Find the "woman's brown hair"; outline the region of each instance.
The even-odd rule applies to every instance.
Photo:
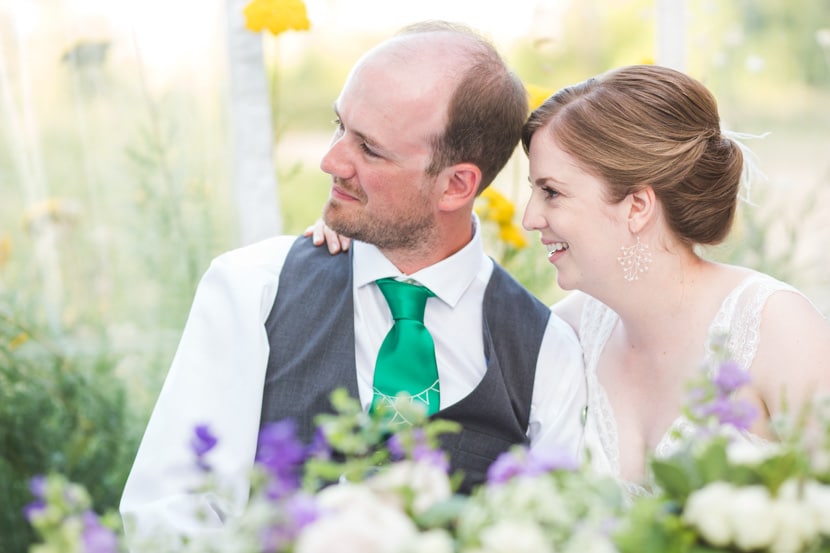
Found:
[[[646,185],[652,187],[663,206],[668,223],[679,238],[688,244],[717,244],[726,238],[734,219],[743,164],[743,155],[738,144],[722,134],[716,100],[704,85],[686,74],[666,67],[651,65],[636,65],[617,69],[558,91],[533,112],[523,128],[522,144],[526,154],[536,131],[549,132],[560,147],[577,160],[583,170],[603,179],[607,186],[608,201],[617,202]]]

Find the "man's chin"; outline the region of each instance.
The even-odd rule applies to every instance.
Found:
[[[351,238],[355,238],[354,235],[357,234],[354,228],[340,216],[341,214],[336,205],[331,206],[328,203],[324,209],[322,218],[325,225],[338,234],[345,237]]]

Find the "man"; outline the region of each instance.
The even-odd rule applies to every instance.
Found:
[[[186,446],[195,424],[208,423],[220,440],[211,460],[216,472],[244,476],[253,464],[259,428],[267,422],[293,417],[303,437],[310,438],[316,414],[329,410],[328,395],[336,387],[346,387],[368,410],[377,397],[375,362],[393,320],[377,279],[413,280],[431,291],[423,321],[433,339],[438,376],[432,406],[437,416],[460,422],[464,429],[444,442],[453,468],[465,471],[465,490],[483,479],[488,465],[513,443],[565,447],[576,455],[581,434],[581,411],[586,402],[580,349],[573,331],[485,256],[473,207],[475,196],[493,180],[515,150],[528,109],[525,90],[491,45],[469,30],[439,22],[412,26],[368,52],[353,68],[335,105],[338,128],[320,166],[333,179],[323,218],[332,229],[355,240],[348,255],[331,256],[308,238],[278,237],[218,256],[202,279],[176,355],[145,434],[120,505],[128,532],[158,524],[187,533],[220,524],[245,506],[248,482],[241,477],[231,504],[190,492],[194,484],[184,471],[190,461]],[[195,508],[206,509],[213,515],[199,521],[192,515]]]

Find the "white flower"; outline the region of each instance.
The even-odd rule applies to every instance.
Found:
[[[450,482],[445,470],[429,462],[402,461],[393,464],[378,473],[366,482],[375,492],[399,497],[401,490],[410,490],[414,493],[412,501],[412,508],[415,513],[422,513],[434,505],[449,498],[452,494]]]
[[[574,532],[564,549],[563,553],[619,553],[612,540],[606,535],[593,527],[588,527],[583,530]]]
[[[488,553],[554,553],[550,541],[539,526],[531,522],[512,520],[501,520],[481,532],[482,550]]]
[[[794,553],[802,550],[805,545],[816,538],[818,527],[816,519],[812,515],[810,506],[800,498],[798,482],[789,480],[780,487],[778,497],[774,503],[775,513],[778,525],[775,538],[770,546],[771,553]]]
[[[690,494],[683,513],[683,518],[690,524],[698,528],[702,537],[714,546],[725,546],[732,542],[733,536],[730,520],[731,506],[734,496],[735,490],[733,486],[724,482],[713,482]]]
[[[446,531],[442,529],[433,529],[417,535],[414,540],[405,551],[405,553],[454,553],[454,543],[451,535]]]
[[[746,486],[735,489],[732,503],[731,522],[734,534],[734,543],[742,550],[746,551],[764,549],[772,543],[779,526],[775,518],[776,513],[773,500],[767,488],[762,486]]]
[[[804,493],[804,500],[814,513],[818,530],[825,535],[830,535],[830,487],[815,481],[810,481],[806,483]]]
[[[729,462],[734,465],[757,466],[767,459],[779,453],[780,451],[780,445],[774,442],[762,443],[740,439],[731,441],[727,448],[727,457]]]
[[[417,531],[413,523],[403,512],[380,499],[363,485],[342,484],[323,489],[318,495],[319,503],[324,511],[320,518],[303,529],[296,543],[295,553],[327,553],[334,550],[340,553],[399,553],[415,538]]]

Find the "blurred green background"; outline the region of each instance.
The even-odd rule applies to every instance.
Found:
[[[32,537],[19,511],[28,500],[27,481],[33,475],[55,469],[88,486],[101,510],[115,507],[140,436],[173,355],[198,279],[214,255],[241,244],[231,173],[224,4],[217,0],[169,2],[120,0],[27,0],[0,5],[0,552],[24,552]],[[728,242],[708,255],[763,270],[803,288],[825,314],[830,313],[830,255],[825,247],[830,235],[830,0],[677,0],[684,10],[685,70],[708,85],[718,97],[726,128],[767,137],[747,140],[767,178],[757,181]],[[526,83],[553,90],[619,65],[655,62],[657,2],[642,0],[520,1],[495,5],[471,1],[419,2],[416,7],[378,0],[317,0],[308,2],[311,30],[263,38],[273,107],[274,151],[282,231],[296,234],[316,219],[328,192],[328,179],[317,167],[333,129],[331,106],[351,65],[364,50],[408,22],[432,17],[464,21],[488,33]],[[536,237],[527,232],[528,248],[508,248],[489,233],[489,251],[547,304],[563,296]],[[494,185],[515,204],[518,224],[526,195],[526,161],[519,151]]]

